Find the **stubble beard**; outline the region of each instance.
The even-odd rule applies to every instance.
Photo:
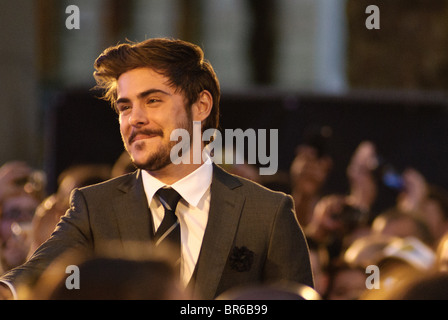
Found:
[[[162,145],[158,147],[156,151],[149,156],[147,158],[145,161],[139,162],[135,160],[126,144],[125,145],[126,149],[130,156],[131,160],[135,167],[147,171],[158,171],[165,168],[172,163],[171,158],[171,151],[174,146],[179,142],[177,141],[168,141],[167,143],[163,143]],[[177,123],[177,128],[181,128],[187,130],[191,138],[192,137],[193,129],[191,113],[187,112],[187,119]],[[162,132],[161,139],[165,138],[164,137]]]

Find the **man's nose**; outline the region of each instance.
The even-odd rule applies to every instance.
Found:
[[[129,124],[132,126],[136,127],[144,125],[148,123],[149,121],[146,113],[144,109],[140,106],[137,105],[133,107],[129,116]]]

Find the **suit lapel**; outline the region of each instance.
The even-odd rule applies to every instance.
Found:
[[[242,194],[234,190],[241,185],[239,180],[224,171],[214,164],[211,191],[211,200],[208,220],[198,261],[196,265],[195,274],[196,282],[194,286],[195,293],[205,299],[213,299],[215,295],[234,240],[245,198]],[[128,243],[152,241],[152,219],[143,186],[140,169],[133,174],[129,175],[128,179],[118,186],[119,192],[113,200],[113,207],[124,249]]]
[[[151,216],[143,186],[140,169],[133,174],[128,179],[118,186],[119,193],[113,200],[113,206],[117,220],[118,227],[121,239],[131,242],[139,242],[150,241],[152,237],[152,216]]]
[[[224,171],[220,168],[214,165],[212,185],[211,186],[211,200],[208,221],[203,240],[200,255],[196,267],[196,273],[195,293],[205,299],[213,299],[215,294],[230,251],[232,246],[245,198],[234,189],[241,185],[238,180]]]

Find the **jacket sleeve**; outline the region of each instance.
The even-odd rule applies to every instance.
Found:
[[[313,277],[311,267],[308,246],[303,232],[297,220],[295,215],[292,197],[288,195],[283,197],[275,217],[271,232],[267,256],[264,271],[264,281],[275,281],[281,279],[290,281],[309,286],[314,287]]]
[[[59,222],[49,239],[40,246],[34,253],[26,263],[7,272],[0,277],[0,280],[8,283],[17,289],[22,286],[30,286],[34,285],[46,268],[58,257],[69,249],[91,250],[92,244],[92,238],[90,230],[88,208],[84,197],[81,191],[75,189],[72,193],[69,209]]]

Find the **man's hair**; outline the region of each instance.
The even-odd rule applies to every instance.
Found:
[[[211,65],[204,57],[204,53],[200,47],[186,41],[163,38],[156,38],[137,43],[126,43],[107,48],[96,60],[94,65],[95,69],[94,76],[97,84],[95,88],[104,90],[103,98],[111,103],[112,107],[116,110],[117,90],[117,81],[122,74],[133,69],[144,67],[150,68],[168,78],[168,84],[184,95],[188,107],[195,103],[203,90],[209,91],[213,98],[213,107],[209,116],[203,125],[203,130],[210,128],[217,128],[219,121],[219,111],[220,89],[219,82]]]

